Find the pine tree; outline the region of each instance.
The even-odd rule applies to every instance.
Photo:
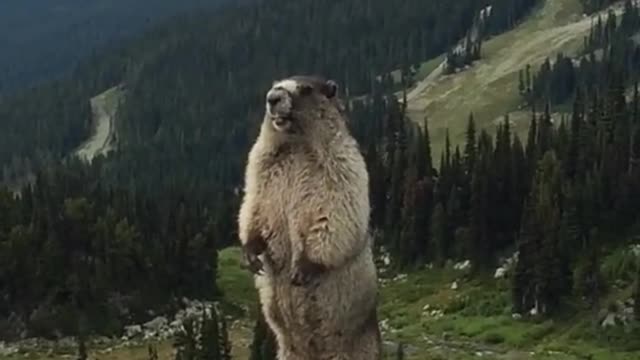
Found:
[[[150,344],[149,346],[148,344],[148,360],[159,360],[156,346]]]
[[[528,179],[527,190],[530,182],[533,177],[538,160],[539,156],[539,152],[537,140],[538,134],[537,115],[536,115],[535,106],[532,110],[532,117],[528,132],[527,141],[525,151],[527,167],[527,173],[525,177]]]
[[[469,239],[470,243],[467,247],[467,255],[473,262],[477,269],[486,269],[490,263],[491,257],[491,247],[489,243],[488,225],[487,216],[489,211],[488,207],[489,187],[488,182],[487,153],[481,155],[480,159],[476,162],[476,166],[472,175],[471,186],[470,227],[470,234]]]
[[[537,150],[541,156],[551,149],[552,144],[553,126],[550,111],[550,104],[547,102],[545,105],[545,109],[539,125],[537,141],[536,142],[537,146]]]
[[[196,322],[192,318],[184,320],[183,325],[183,330],[176,335],[173,346],[176,348],[176,355],[175,360],[200,360],[198,349]]]
[[[86,346],[86,339],[84,333],[84,331],[81,331],[78,337],[78,355],[77,360],[87,360],[88,356]]]
[[[476,157],[476,134],[475,123],[473,113],[470,113],[466,133],[466,140],[464,152],[465,170],[466,174],[470,175],[474,168]]]
[[[579,161],[580,144],[582,124],[584,120],[582,97],[581,91],[578,91],[575,98],[571,121],[570,130],[570,139],[567,157],[565,164],[567,175],[570,179],[574,179],[579,172],[582,173],[583,169]]]
[[[400,343],[399,342],[397,349],[395,359],[398,360],[404,360],[405,356],[404,355],[404,344]]]
[[[513,312],[521,314],[529,310],[535,303],[534,293],[535,287],[534,278],[535,252],[537,248],[536,240],[537,236],[537,229],[534,217],[534,208],[533,203],[530,198],[525,205],[521,228],[517,244],[517,252],[516,265],[514,271],[514,275],[512,278],[512,294]]]
[[[559,300],[566,292],[566,287],[565,254],[561,253],[560,238],[562,232],[560,221],[561,217],[560,208],[562,193],[561,183],[562,175],[560,164],[553,151],[546,153],[539,165],[530,199],[534,202],[534,220],[540,232],[538,240],[539,247],[536,252],[535,279],[536,299],[543,313],[553,313],[559,305]]]
[[[219,360],[222,352],[220,340],[222,336],[220,334],[218,314],[214,307],[210,309],[204,309],[201,320],[199,341],[200,345],[200,350],[198,354],[197,360]]]
[[[530,94],[532,90],[533,84],[532,86],[531,71],[531,65],[529,64],[526,65],[525,76],[525,90],[527,94]]]
[[[637,269],[633,296],[634,302],[634,315],[636,320],[640,322],[640,266],[638,266]]]
[[[219,328],[220,338],[219,336],[220,351],[219,360],[231,360],[231,343],[229,337],[226,320],[224,314],[219,314]]]
[[[441,264],[448,258],[449,252],[450,239],[448,235],[448,226],[447,215],[444,206],[440,203],[438,203],[435,208],[431,220],[431,237],[434,247],[434,257],[437,262]]]
[[[426,172],[425,176],[428,178],[432,178],[435,174],[435,170],[433,166],[432,156],[432,152],[430,139],[430,135],[428,122],[428,118],[425,116],[423,121],[423,125],[422,130],[423,130],[424,146],[424,158],[426,162],[425,166]]]

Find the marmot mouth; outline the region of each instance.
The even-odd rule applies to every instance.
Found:
[[[290,127],[291,123],[291,119],[288,115],[287,117],[281,116],[275,116],[274,118],[273,116],[271,121],[275,129],[281,131],[287,130]]]

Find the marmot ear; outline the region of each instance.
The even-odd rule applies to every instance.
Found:
[[[325,84],[324,89],[324,95],[328,98],[330,99],[336,96],[338,91],[338,85],[336,81],[332,80],[328,80]]]

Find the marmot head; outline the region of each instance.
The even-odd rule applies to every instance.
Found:
[[[320,77],[312,76],[294,76],[274,82],[271,89],[266,94],[266,115],[265,120],[270,122],[271,127],[277,132],[284,133],[298,133],[306,128],[327,125],[317,123],[321,121],[335,122],[342,119],[343,106],[337,97],[338,85],[334,80],[326,80]]]

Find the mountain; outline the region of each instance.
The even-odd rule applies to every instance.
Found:
[[[30,86],[52,78],[57,78],[73,69],[78,62],[92,52],[120,42],[147,29],[158,22],[179,14],[192,11],[210,10],[221,4],[225,0],[146,0],[138,1],[112,0],[94,0],[90,1],[74,0],[49,1],[43,0],[7,0],[0,3],[0,69],[0,94]]]

